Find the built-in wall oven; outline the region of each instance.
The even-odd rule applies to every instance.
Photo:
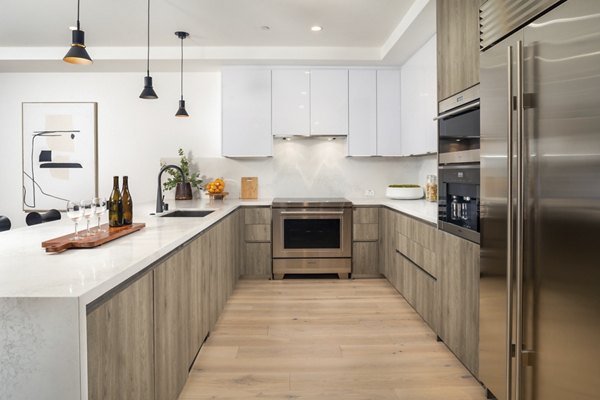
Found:
[[[286,274],[312,274],[335,273],[342,278],[347,278],[351,270],[352,244],[352,203],[345,199],[334,198],[316,199],[276,198],[273,202],[273,273],[275,279],[281,279]]]
[[[474,163],[479,163],[480,159],[480,130],[479,85],[476,85],[458,94],[440,102],[438,107],[439,115],[435,118],[438,122],[439,144],[439,163],[443,165],[453,164]]]
[[[479,244],[480,238],[480,126],[479,101],[479,84],[443,101],[439,104],[438,126],[439,138],[439,168],[438,225],[440,229],[472,241]]]

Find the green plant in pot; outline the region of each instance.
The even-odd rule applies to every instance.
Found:
[[[171,168],[166,171],[169,175],[168,179],[163,184],[163,189],[165,191],[174,189],[176,190],[175,197],[176,200],[192,200],[192,192],[193,188],[200,190],[202,189],[202,181],[198,172],[190,172],[190,161],[183,150],[179,147],[178,154],[180,157],[180,161],[179,165],[182,170],[185,177],[185,184],[183,181],[181,174],[178,170]],[[161,166],[167,165],[165,163],[161,162]]]

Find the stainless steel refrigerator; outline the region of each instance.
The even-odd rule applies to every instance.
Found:
[[[600,0],[538,1],[527,0],[504,1],[488,0],[480,9],[481,31],[481,194],[480,360],[479,379],[498,400],[600,400]]]

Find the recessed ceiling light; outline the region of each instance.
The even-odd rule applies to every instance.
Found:
[[[261,29],[264,31],[269,31],[271,28],[270,27],[265,25],[266,26],[261,26]]]
[[[311,31],[316,32],[318,32],[322,30],[322,27],[317,25],[311,27]]]

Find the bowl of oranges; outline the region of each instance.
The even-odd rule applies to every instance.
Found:
[[[208,193],[209,197],[216,200],[222,200],[228,193],[224,191],[225,183],[222,178],[218,178],[210,182],[205,185],[205,188]]]

